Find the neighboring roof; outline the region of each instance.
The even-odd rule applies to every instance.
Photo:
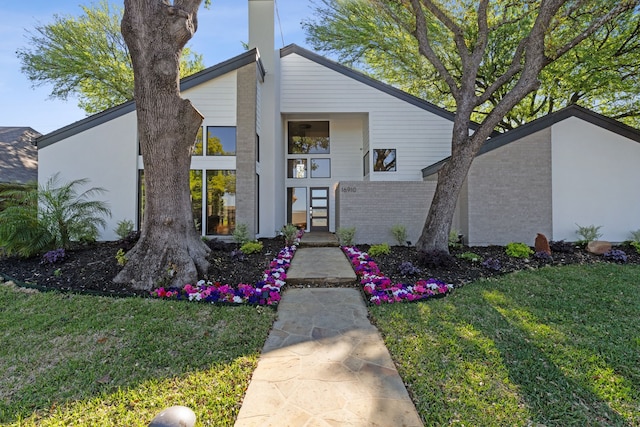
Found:
[[[44,148],[54,143],[104,123],[131,112],[135,111],[135,102],[132,100],[90,116],[40,137],[36,141],[37,148]],[[180,90],[184,91],[238,69],[246,65],[257,62],[262,78],[264,78],[265,72],[257,49],[251,49],[249,51],[187,77],[180,80]]]
[[[478,156],[487,152],[491,151],[551,126],[570,117],[575,117],[632,140],[640,143],[640,130],[632,127],[613,119],[577,105],[572,105],[518,127],[514,129],[488,139],[478,152]],[[450,159],[448,157],[440,161],[422,169],[422,174],[423,178],[427,177],[436,173]]]
[[[399,99],[451,121],[454,120],[455,114],[434,104],[412,95],[399,89],[368,76],[360,72],[338,63],[294,44],[285,47],[280,50],[280,56],[284,57],[291,54],[296,54],[355,80],[365,84]]]
[[[36,138],[40,136],[40,133],[29,127],[0,127],[0,182],[23,183],[37,180],[37,149],[34,144]]]

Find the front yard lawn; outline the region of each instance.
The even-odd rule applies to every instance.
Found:
[[[446,298],[413,304],[394,304],[371,307],[373,322],[378,326],[421,415],[427,425],[522,426],[536,425],[555,426],[640,426],[640,266],[605,264],[557,267],[511,274],[497,279],[481,280],[457,290]]]

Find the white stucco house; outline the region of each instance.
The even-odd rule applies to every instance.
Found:
[[[356,241],[364,243],[394,242],[388,230],[395,224],[405,225],[414,243],[421,229],[435,188],[438,166],[449,155],[453,114],[436,106],[295,45],[274,49],[274,3],[267,0],[249,0],[249,51],[182,80],[181,91],[205,117],[199,138],[195,141],[191,165],[191,182],[194,220],[203,236],[228,237],[238,224],[246,224],[255,237],[272,237],[288,222],[310,231],[334,231],[340,227],[356,227]],[[488,244],[514,240],[532,242],[536,232],[546,232],[550,238],[575,240],[575,223],[603,225],[604,238],[620,241],[624,232],[640,228],[640,179],[632,174],[631,164],[640,160],[640,131],[578,108],[493,138],[474,165],[459,204],[455,226],[468,236],[470,243]],[[38,138],[39,167],[38,178],[42,183],[59,171],[63,180],[89,177],[91,186],[106,187],[113,216],[100,238],[107,240],[116,238],[114,229],[118,221],[129,219],[140,227],[144,165],[138,150],[135,103],[131,101],[89,117]]]

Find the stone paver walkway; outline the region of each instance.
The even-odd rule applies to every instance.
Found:
[[[266,342],[257,367],[254,373],[236,423],[235,427],[275,426],[422,426],[421,421],[377,329],[369,322],[365,305],[359,290],[351,288],[287,288],[278,307],[278,318]]]

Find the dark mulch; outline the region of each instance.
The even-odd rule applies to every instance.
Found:
[[[413,283],[421,279],[435,278],[458,287],[482,278],[493,277],[516,271],[535,269],[547,266],[580,265],[602,262],[616,262],[599,255],[591,254],[585,250],[584,245],[580,245],[558,242],[556,246],[558,250],[554,252],[552,243],[552,257],[542,259],[534,255],[527,259],[521,259],[510,257],[505,253],[505,248],[501,246],[451,248],[451,257],[434,256],[428,257],[421,256],[414,248],[397,246],[392,247],[390,255],[382,255],[375,257],[376,263],[381,271],[395,283]],[[634,248],[626,245],[613,247],[626,253],[628,264],[640,264],[640,256]],[[405,261],[422,270],[417,274],[405,275],[401,274],[402,266]],[[479,260],[475,261],[459,258],[461,254],[469,252],[478,255]],[[493,262],[483,264],[487,259],[498,260]],[[366,251],[370,247],[362,245],[360,249]]]
[[[483,278],[520,270],[539,268],[548,265],[587,264],[599,262],[609,262],[603,256],[587,253],[582,246],[559,245],[550,260],[543,260],[532,257],[528,259],[515,259],[506,255],[503,247],[494,246],[452,249],[450,258],[436,257],[421,258],[414,248],[394,246],[390,254],[374,257],[381,272],[396,282],[413,283],[421,279],[435,278],[457,286]],[[126,286],[113,284],[112,280],[121,268],[117,263],[116,254],[120,248],[126,250],[131,247],[131,242],[120,241],[80,245],[66,252],[64,260],[53,264],[42,262],[42,258],[21,259],[14,257],[0,257],[0,271],[3,275],[21,282],[52,290],[118,295],[145,295],[149,293],[137,291]],[[208,241],[212,251],[209,258],[210,268],[205,279],[231,284],[245,283],[254,284],[262,278],[262,273],[284,244],[281,239],[261,239],[265,248],[258,254],[239,256],[234,252],[238,245],[217,240]],[[640,264],[640,256],[632,247],[617,247],[626,252],[629,264]],[[420,273],[404,275],[400,273],[402,263],[407,262],[420,269]],[[472,252],[478,255],[480,260],[475,262],[456,257],[465,252]],[[488,268],[481,263],[490,258],[499,261],[500,270]],[[370,246],[362,245],[359,249],[367,251]]]
[[[120,249],[128,250],[133,244],[125,241],[116,242],[102,242],[77,246],[67,251],[63,260],[52,264],[44,261],[42,257],[23,259],[15,257],[0,257],[0,273],[7,278],[38,287],[54,290],[124,296],[133,295],[148,295],[148,293],[135,290],[127,286],[114,284],[112,280],[122,268],[117,262],[116,255]],[[210,265],[207,275],[203,279],[236,285],[240,283],[254,284],[262,278],[262,273],[284,245],[282,239],[260,239],[263,243],[263,250],[256,254],[246,255],[233,252],[238,248],[238,244],[212,240],[207,243],[212,249],[209,258]]]

